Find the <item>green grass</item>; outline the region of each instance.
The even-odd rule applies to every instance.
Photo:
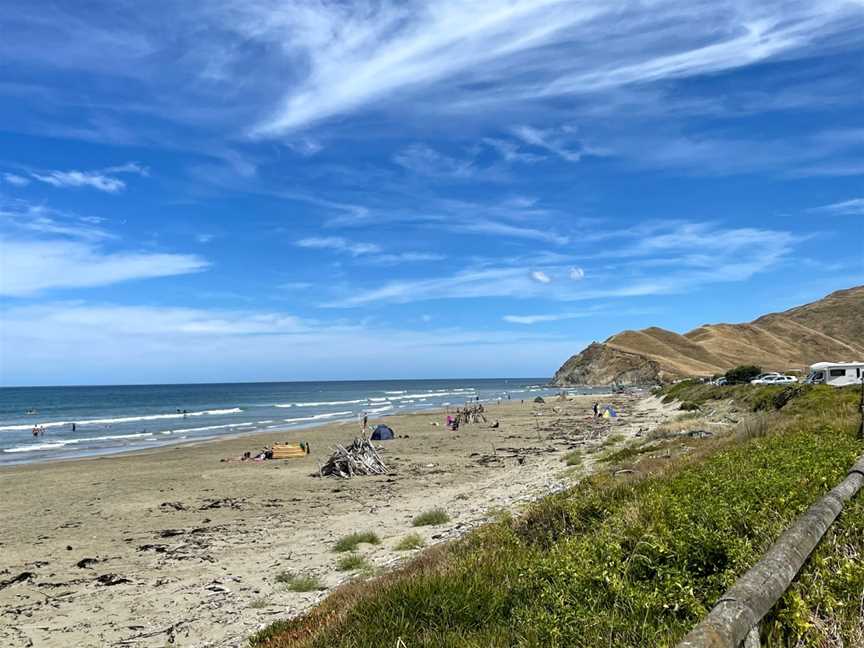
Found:
[[[316,576],[297,574],[291,572],[283,571],[278,573],[275,579],[277,583],[284,585],[289,591],[298,592],[306,592],[327,589]]]
[[[359,554],[353,553],[340,557],[337,561],[336,567],[337,571],[352,571],[363,570],[371,568],[371,565],[365,557]]]
[[[582,451],[578,450],[574,450],[566,454],[562,459],[568,466],[573,466],[577,467],[582,465],[583,461]]]
[[[423,526],[431,526],[444,524],[450,521],[450,517],[444,509],[437,508],[420,514],[413,519],[412,525],[416,527]]]
[[[398,551],[408,551],[418,549],[424,547],[426,543],[422,536],[416,533],[412,533],[402,538],[394,548]]]
[[[816,388],[801,391],[755,431],[693,442],[693,451],[681,459],[663,462],[657,473],[643,478],[621,478],[602,473],[584,480],[572,489],[537,501],[522,517],[486,525],[453,544],[428,549],[399,571],[340,589],[302,618],[278,623],[253,638],[253,645],[269,648],[329,647],[358,648],[403,643],[413,647],[533,647],[654,646],[671,648],[799,514],[841,480],[864,446],[857,438],[857,391]],[[862,645],[861,596],[864,585],[864,497],[858,494],[832,528],[785,597],[767,617],[763,637],[769,646],[793,646]],[[765,401],[762,389],[714,388],[750,408]]]
[[[662,443],[655,443],[645,445],[639,444],[631,445],[615,450],[609,451],[600,457],[600,461],[607,463],[619,463],[627,461],[644,454],[660,451],[668,446]]]
[[[381,540],[377,534],[373,532],[368,531],[366,532],[355,532],[341,538],[335,543],[333,550],[336,552],[342,552],[355,551],[359,545],[363,543],[377,545],[381,544]]]
[[[263,609],[269,606],[270,602],[269,599],[263,597],[255,599],[249,603],[249,607],[253,609]]]

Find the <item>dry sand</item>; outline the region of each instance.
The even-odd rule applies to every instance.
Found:
[[[358,430],[354,424],[331,425],[290,433],[270,433],[120,456],[0,469],[0,645],[49,647],[90,646],[242,646],[256,629],[309,608],[327,592],[297,593],[288,591],[274,579],[282,571],[316,575],[330,589],[353,575],[337,571],[333,542],[349,532],[373,530],[382,538],[381,546],[361,545],[360,551],[376,566],[390,566],[414,553],[394,551],[395,544],[408,533],[419,532],[430,544],[459,536],[502,508],[517,509],[520,504],[561,488],[591,469],[590,454],[612,433],[632,436],[672,415],[654,399],[618,396],[608,399],[621,411],[620,419],[595,423],[590,416],[591,397],[488,406],[490,421],[500,419],[500,429],[473,423],[452,434],[443,427],[443,413],[420,413],[386,418],[399,438],[381,444],[390,475],[344,480],[314,476],[333,443],[347,443]],[[301,459],[261,462],[219,462],[278,440],[310,441],[313,454]],[[412,517],[435,506],[446,509],[452,520],[441,526],[412,528]],[[585,449],[588,459],[581,470],[567,470],[561,457],[574,447]]]

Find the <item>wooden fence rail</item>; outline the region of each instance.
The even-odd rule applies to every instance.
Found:
[[[740,648],[743,644],[748,648],[759,648],[759,624],[788,588],[815,547],[842,510],[845,502],[855,496],[864,485],[864,455],[858,460],[844,480],[804,513],[779,538],[760,561],[739,579],[721,598],[705,618],[678,644],[677,648]]]

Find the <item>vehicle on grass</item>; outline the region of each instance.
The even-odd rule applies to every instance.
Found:
[[[769,374],[765,374],[751,381],[751,384],[762,385],[791,384],[798,383],[797,377],[776,373],[771,373]]]
[[[840,387],[850,385],[861,384],[864,379],[864,361],[859,362],[821,362],[811,365],[809,374],[804,382],[807,384],[827,384],[833,386]]]

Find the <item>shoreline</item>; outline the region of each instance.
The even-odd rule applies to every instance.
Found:
[[[62,456],[53,456],[45,451],[33,450],[37,455],[29,458],[21,451],[22,457],[6,458],[14,452],[3,451],[0,471],[15,466],[73,461],[90,460],[97,458],[145,453],[203,442],[209,443],[221,440],[267,434],[287,434],[328,425],[350,424],[361,415],[357,412],[343,418],[327,420],[328,412],[312,416],[319,419],[271,429],[260,427],[254,428],[257,422],[232,424],[236,427],[251,427],[255,429],[191,438],[171,438],[170,434],[182,435],[186,432],[195,433],[195,428],[187,430],[182,428],[168,432],[153,430],[129,431],[128,437],[150,436],[150,440],[129,446],[111,446],[85,449],[73,454],[74,442],[54,435],[34,437],[33,442],[38,445],[56,443],[59,448],[58,453],[67,452]],[[375,412],[374,403],[368,404],[371,419],[376,419],[415,414],[428,414],[464,406],[467,401],[446,404],[432,403],[425,407],[381,412]],[[539,383],[536,387],[555,393],[540,394],[550,399],[560,394],[608,396],[611,389],[605,386],[575,387],[557,387]],[[486,397],[478,401],[487,406],[509,401],[503,399]],[[83,446],[88,443],[90,437],[83,437],[79,440]],[[88,425],[88,419],[80,419],[77,423],[82,426]],[[49,422],[43,425],[50,427],[57,424]]]
[[[485,521],[498,509],[517,510],[527,502],[565,487],[592,469],[589,459],[580,471],[568,468],[561,458],[575,447],[599,450],[611,432],[629,437],[670,415],[653,398],[613,395],[607,398],[621,413],[621,419],[597,422],[590,418],[591,395],[560,399],[488,406],[489,423],[468,424],[455,433],[444,429],[443,410],[377,417],[395,430],[397,439],[379,443],[387,475],[342,479],[317,477],[317,461],[329,456],[329,446],[349,441],[356,431],[333,423],[306,429],[302,437],[312,443],[312,454],[292,461],[219,461],[287,435],[269,432],[89,459],[9,466],[0,475],[6,497],[0,504],[0,512],[6,524],[0,534],[0,583],[24,575],[23,580],[0,589],[0,644],[12,646],[100,646],[123,642],[127,645],[160,648],[172,637],[179,646],[244,646],[249,635],[273,620],[300,614],[327,592],[290,593],[276,579],[282,571],[314,576],[329,590],[355,575],[337,570],[333,542],[353,531],[376,531],[383,544],[360,546],[360,551],[375,568],[387,568],[417,553],[396,551],[397,542],[409,533],[420,533],[427,545],[456,538]],[[437,527],[412,527],[411,520],[421,512],[444,507],[452,520]],[[497,419],[501,428],[488,425]]]

